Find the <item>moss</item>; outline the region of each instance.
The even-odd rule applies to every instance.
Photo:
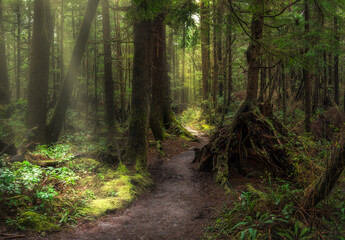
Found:
[[[116,170],[113,169],[108,166],[104,166],[100,168],[97,172],[101,174],[102,174],[103,178],[101,178],[107,180],[115,178],[117,175],[117,174]]]
[[[110,211],[122,208],[129,204],[139,194],[152,185],[151,179],[144,175],[138,173],[133,175],[129,171],[124,164],[120,163],[118,169],[114,173],[116,176],[116,178],[106,182],[100,187],[99,187],[96,195],[96,199],[91,200],[87,205],[80,213],[92,217],[98,217]]]
[[[119,174],[129,174],[129,171],[125,165],[121,162],[120,162],[116,170],[116,173]]]
[[[54,220],[48,217],[35,212],[27,211],[22,213],[18,216],[18,217],[17,223],[19,226],[32,229],[38,232],[51,231],[56,231],[60,229],[59,225],[53,224]]]
[[[68,162],[68,167],[72,169],[82,170],[82,169],[86,170],[91,171],[95,169],[100,166],[101,163],[98,161],[94,159],[90,158],[81,158]]]
[[[81,212],[86,215],[93,217],[97,217],[102,215],[107,212],[115,210],[123,207],[132,201],[135,195],[133,190],[134,188],[130,181],[130,176],[123,175],[118,178],[111,181],[107,182],[102,186],[97,194],[99,197],[91,201]]]
[[[126,202],[119,198],[115,197],[108,197],[106,198],[101,198],[93,200],[86,207],[80,211],[81,214],[92,217],[98,217],[103,215],[107,212],[115,210],[124,207]]]
[[[125,200],[131,200],[131,198],[133,194],[133,189],[134,187],[131,182],[131,178],[129,176],[125,176],[123,175],[118,178],[104,184],[104,185],[101,189],[101,193],[106,196],[108,196],[112,194],[115,191],[119,197]]]
[[[91,182],[93,182],[94,178],[93,176],[85,176],[81,178],[80,178],[78,182],[78,185],[82,185],[83,186],[89,184]]]

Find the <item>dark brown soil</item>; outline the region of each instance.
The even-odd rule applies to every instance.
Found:
[[[175,139],[166,141],[163,145],[167,157],[162,157],[158,158],[154,151],[149,152],[151,165],[149,169],[154,180],[155,186],[152,191],[143,196],[129,207],[121,212],[112,214],[91,222],[80,224],[75,229],[67,229],[61,232],[50,234],[46,237],[30,235],[27,239],[114,239],[118,240],[157,239],[163,239],[167,240],[172,239],[198,239],[207,225],[211,224],[215,217],[223,206],[225,200],[225,196],[221,187],[215,185],[213,179],[209,174],[198,172],[196,165],[192,164],[194,156],[193,146],[204,144],[206,139],[202,139],[202,143],[197,144]],[[188,150],[181,153],[177,152],[188,147]],[[156,156],[156,160],[151,159]]]

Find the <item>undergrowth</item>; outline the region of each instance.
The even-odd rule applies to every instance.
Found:
[[[82,219],[92,219],[125,206],[131,202],[135,197],[149,187],[152,183],[148,177],[129,170],[121,162],[116,166],[97,159],[85,157],[74,158],[75,150],[80,150],[79,146],[72,144],[77,137],[84,151],[100,151],[99,145],[91,146],[90,142],[88,137],[82,141],[80,136],[67,135],[60,143],[51,146],[39,145],[31,154],[45,158],[59,160],[58,167],[41,167],[29,161],[17,162],[11,164],[6,162],[4,156],[0,161],[0,208],[0,220],[15,229],[28,230],[33,230],[41,233],[58,230],[65,225],[73,225]],[[89,146],[82,143],[89,141]]]
[[[317,205],[311,213],[302,208],[305,197],[305,189],[323,173],[330,161],[334,156],[334,152],[340,147],[335,137],[332,141],[322,138],[318,138],[310,134],[301,132],[299,126],[303,126],[301,114],[297,110],[295,118],[290,118],[286,126],[290,130],[287,134],[288,141],[276,147],[285,148],[288,152],[289,158],[295,167],[293,181],[288,181],[271,177],[270,173],[254,182],[245,186],[245,190],[239,191],[233,188],[229,195],[232,200],[228,202],[214,224],[206,228],[203,237],[205,239],[283,239],[289,240],[320,239],[345,239],[345,200],[344,196],[345,180],[343,172],[336,186],[328,197]],[[282,121],[282,114],[275,114]]]

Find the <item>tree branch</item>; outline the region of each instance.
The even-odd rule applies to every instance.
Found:
[[[278,16],[284,13],[286,9],[287,9],[300,1],[301,0],[297,0],[293,2],[288,5],[282,9],[282,11],[277,14],[273,15],[264,15],[261,17],[264,17],[273,18]]]

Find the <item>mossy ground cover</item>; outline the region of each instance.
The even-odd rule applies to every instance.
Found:
[[[93,158],[85,157],[72,159],[70,157],[76,146],[66,144],[52,146],[38,146],[34,154],[62,160],[59,165],[52,167],[40,167],[31,162],[25,161],[12,164],[6,163],[5,159],[1,160],[0,175],[0,204],[1,222],[14,229],[29,230],[40,232],[56,231],[67,225],[73,225],[84,219],[93,219],[100,216],[128,205],[141,193],[151,186],[152,182],[148,176],[144,176],[129,170],[121,162],[115,166]]]

